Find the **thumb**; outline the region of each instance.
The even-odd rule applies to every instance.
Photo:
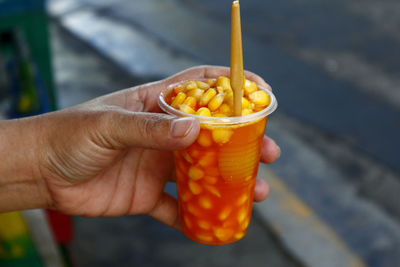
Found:
[[[106,129],[100,133],[107,145],[113,148],[120,149],[128,147],[137,147],[153,149],[172,150],[181,149],[188,146],[194,142],[198,135],[200,127],[199,122],[195,119],[190,117],[180,118],[175,117],[165,114],[141,112],[117,112],[117,114],[112,115],[110,119],[105,120],[105,125],[103,125]]]

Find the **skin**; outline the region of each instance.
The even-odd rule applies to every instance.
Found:
[[[159,93],[169,84],[188,79],[212,78],[223,75],[229,76],[229,67],[200,66],[189,69],[163,80],[119,91],[70,108],[34,117],[0,122],[0,185],[0,212],[36,208],[46,208],[58,210],[67,214],[93,217],[102,216],[119,216],[131,214],[147,214],[164,223],[179,230],[181,226],[178,219],[177,200],[163,191],[166,182],[173,180],[173,170],[172,151],[186,147],[193,143],[199,132],[199,124],[196,120],[188,118],[178,119],[162,113],[157,103]],[[262,148],[261,162],[272,163],[280,156],[280,150],[273,140],[265,136]],[[262,201],[267,197],[269,189],[265,181],[257,178],[254,201]],[[263,79],[250,72],[245,72],[246,77],[270,89]]]

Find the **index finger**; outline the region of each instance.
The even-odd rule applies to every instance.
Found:
[[[274,140],[269,137],[264,135],[263,139],[261,155],[260,161],[264,163],[272,163],[275,161],[280,157],[281,151],[279,147],[275,142]]]

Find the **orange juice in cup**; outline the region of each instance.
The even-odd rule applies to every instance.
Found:
[[[197,81],[193,80],[171,85],[160,94],[159,105],[166,113],[180,117],[189,116],[194,117],[199,120],[201,128],[198,138],[194,143],[185,149],[173,152],[176,170],[179,212],[185,235],[196,242],[212,245],[221,245],[231,243],[239,240],[246,235],[250,221],[254,191],[264,132],[268,116],[277,108],[277,102],[272,92],[246,79],[244,89],[244,96],[242,100],[242,116],[232,117],[232,91],[230,87],[229,78],[221,76],[216,79]]]

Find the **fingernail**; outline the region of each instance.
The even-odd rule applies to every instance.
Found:
[[[189,133],[193,126],[194,120],[193,118],[181,118],[173,120],[170,126],[170,136],[175,138],[178,137],[183,137],[187,135]]]
[[[277,160],[279,157],[280,159],[281,154],[281,150],[279,146],[275,143],[278,150]]]

